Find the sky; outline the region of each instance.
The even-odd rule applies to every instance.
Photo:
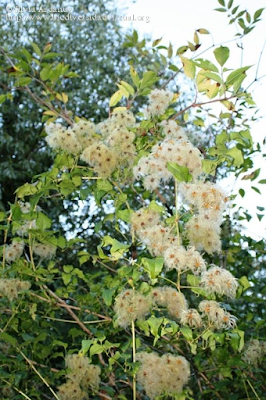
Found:
[[[213,11],[220,6],[217,0],[135,0],[117,0],[117,5],[121,8],[126,7],[121,11],[122,15],[134,20],[134,22],[125,21],[120,24],[126,29],[131,28],[136,29],[141,37],[147,33],[153,39],[163,38],[161,44],[168,45],[170,41],[175,49],[186,44],[187,40],[192,41],[195,29],[206,28],[212,34],[200,36],[203,42],[200,52],[213,44],[224,44],[227,40],[231,40],[237,32],[235,25],[228,25],[227,13]],[[266,217],[260,222],[255,214],[259,212],[257,206],[266,206],[266,185],[255,183],[262,179],[266,179],[266,167],[265,160],[258,156],[254,161],[255,169],[261,168],[261,173],[256,181],[242,180],[243,174],[236,183],[232,178],[222,182],[227,191],[237,194],[240,187],[248,194],[242,199],[239,194],[234,202],[244,207],[254,216],[246,228],[249,234],[258,239],[265,237]],[[256,74],[256,66],[260,58],[258,77],[263,76],[266,72],[266,32],[265,27],[266,13],[265,9],[265,15],[254,30],[245,38],[244,43],[243,59],[241,61],[241,51],[236,42],[226,43],[230,50],[230,60],[228,67],[237,69],[241,66],[254,65],[248,73],[248,78],[244,81],[248,84],[253,81]],[[253,126],[251,131],[254,141],[261,143],[266,136],[266,77],[251,86],[253,97],[260,110],[261,119]],[[232,8],[240,4],[240,10],[245,9],[253,16],[254,12],[260,8],[265,7],[265,0],[239,0],[234,2]],[[204,54],[204,58],[214,59],[212,49]],[[251,189],[251,185],[259,188],[262,194],[260,195]]]

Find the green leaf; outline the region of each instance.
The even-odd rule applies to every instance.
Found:
[[[244,76],[245,79],[246,75],[245,72],[252,66],[245,66],[247,67],[242,67],[230,73],[226,80],[226,85],[230,86],[234,84],[235,82],[240,81],[238,80]]]
[[[143,77],[141,81],[141,83],[140,88],[149,87],[157,80],[156,73],[152,71],[146,71],[148,72],[144,72]]]
[[[205,72],[201,72],[201,75],[208,78],[213,80],[221,84],[222,84],[222,80],[220,76],[212,72],[207,71]]]
[[[177,49],[176,55],[181,55],[187,51],[189,47],[185,45],[180,47]]]
[[[31,46],[32,46],[36,54],[40,56],[42,55],[42,53],[40,49],[37,44],[36,44],[32,42],[31,41]]]
[[[6,99],[6,95],[0,95],[0,104],[2,104]]]
[[[242,189],[239,189],[239,193],[241,196],[242,197],[246,196],[245,195],[245,193],[244,189],[240,188]]]
[[[257,21],[258,19],[261,15],[265,8],[260,8],[262,9],[258,9],[254,14],[254,21]]]
[[[133,96],[135,92],[134,88],[128,83],[122,80],[121,79],[120,84]]]
[[[152,259],[144,258],[141,259],[141,262],[144,267],[146,272],[148,272],[149,275],[152,280],[156,279],[161,272],[164,264],[164,259],[161,257],[157,257]]]
[[[48,229],[51,227],[51,221],[46,215],[41,212],[38,212],[37,214],[36,223],[39,229],[43,230]]]
[[[93,344],[90,349],[90,359],[93,355],[97,354],[101,354],[104,350],[103,345],[96,343],[97,344]]]
[[[18,87],[25,86],[29,85],[31,83],[32,79],[33,78],[27,77],[21,77],[23,78],[19,78],[15,83],[14,86]]]
[[[109,104],[110,107],[114,107],[122,98],[124,94],[121,89],[120,91],[120,89],[112,95],[110,99]]]
[[[115,292],[115,289],[108,289],[104,291],[102,295],[104,301],[107,306],[111,306],[112,304],[112,299]]]
[[[256,187],[252,186],[251,187],[256,193],[261,194],[260,190]]]
[[[230,9],[231,8],[233,4],[233,0],[229,0],[228,3],[227,8]]]
[[[134,211],[126,209],[124,210],[118,210],[116,213],[116,217],[128,223],[132,222],[131,221],[131,216],[133,212]]]
[[[32,195],[36,193],[38,190],[36,186],[32,184],[27,183],[17,189],[15,192],[17,194],[18,198],[24,198],[26,196]]]
[[[189,171],[189,169],[185,166],[181,166],[178,164],[174,162],[167,162],[167,168],[173,175],[177,181],[182,182],[188,182],[192,181],[193,178]]]
[[[41,79],[44,81],[48,80],[50,78],[51,70],[51,65],[48,65],[46,66],[41,70],[40,75]]]
[[[107,192],[110,192],[113,188],[112,184],[107,180],[99,179],[97,181],[97,189],[100,190]]]
[[[135,69],[131,66],[130,67],[130,74],[133,82],[138,89],[139,86],[139,77]]]
[[[11,344],[12,346],[16,346],[17,342],[17,340],[15,338],[8,334],[4,332],[1,332],[0,335],[0,340],[2,340],[7,343]]]
[[[155,47],[156,46],[161,42],[162,38],[162,37],[158,39],[157,39],[152,42],[152,47]]]
[[[242,276],[238,281],[243,288],[243,291],[247,290],[250,286],[251,288],[251,286],[246,276]]]
[[[185,339],[189,341],[193,340],[193,334],[192,330],[188,327],[181,327],[180,330],[185,338],[187,338]]]
[[[111,252],[111,257],[113,260],[117,260],[121,258],[125,252],[129,249],[130,245],[131,244],[125,244],[118,241],[118,240],[111,237],[107,235],[106,237],[105,235],[102,241],[102,247],[105,247],[111,245],[110,254]]]
[[[242,151],[237,148],[238,147],[233,147],[227,151],[227,155],[228,155],[233,158],[233,165],[236,166],[240,166],[244,163],[244,159],[243,156]]]
[[[230,51],[228,47],[220,46],[220,47],[215,49],[214,52],[215,57],[218,63],[222,66],[225,64],[229,57],[230,53]]]
[[[194,79],[195,77],[196,71],[196,67],[195,63],[191,60],[187,58],[183,57],[185,56],[180,55],[180,58],[182,62],[184,69],[184,71],[185,75],[191,79]]]
[[[266,184],[266,179],[263,179],[258,182],[260,184]]]
[[[201,34],[210,34],[210,33],[207,29],[201,28],[196,30],[198,31],[197,32]]]

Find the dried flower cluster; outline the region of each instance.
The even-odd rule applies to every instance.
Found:
[[[58,396],[60,400],[83,400],[88,399],[88,387],[92,390],[97,390],[99,386],[100,382],[100,375],[101,371],[100,367],[89,363],[89,359],[87,357],[76,354],[67,355],[65,360],[66,364],[66,367],[70,369],[70,372],[66,376],[68,380],[58,388]]]
[[[139,159],[138,164],[133,169],[133,174],[137,180],[144,178],[143,184],[146,189],[152,191],[159,187],[161,183],[165,184],[170,181],[173,177],[172,173],[168,170],[167,165],[168,162],[174,162],[182,166],[186,166],[193,177],[196,178],[202,173],[202,159],[200,151],[185,139],[178,139],[174,137],[165,137],[164,139],[152,147],[150,154]]]
[[[10,263],[20,258],[23,252],[25,244],[24,241],[19,241],[13,240],[11,244],[6,246],[5,251],[5,258],[8,263]]]
[[[264,341],[260,341],[256,339],[253,339],[246,343],[245,350],[243,356],[243,360],[249,364],[257,367],[258,365],[262,363],[263,358],[266,354],[266,342]]]
[[[236,324],[236,318],[221,307],[219,303],[215,301],[204,300],[199,303],[199,310],[202,314],[202,318],[204,318],[206,322],[205,322],[210,328],[215,329],[231,329],[235,328]]]
[[[142,319],[149,314],[151,306],[151,300],[149,296],[145,296],[139,293],[132,289],[122,291],[117,297],[116,296],[114,309],[116,313],[117,317],[117,321],[118,325],[125,328],[131,324],[132,320]]]
[[[12,278],[8,279],[0,279],[0,293],[4,296],[5,296],[11,301],[16,298],[17,298],[19,293],[29,289],[31,285],[29,281],[22,281],[18,279]]]
[[[137,354],[137,360],[140,361],[141,365],[137,373],[137,380],[151,400],[162,394],[166,393],[170,395],[182,392],[183,386],[187,384],[190,376],[190,369],[188,361],[184,357],[165,354],[160,358],[155,352],[149,353],[141,352]]]
[[[16,234],[23,237],[26,236],[28,236],[28,231],[31,229],[36,229],[37,227],[36,221],[35,219],[29,220],[27,219],[26,221],[25,219],[23,225],[20,225],[18,229],[16,230]],[[18,204],[21,210],[22,214],[27,214],[30,212],[31,208],[31,206],[29,202],[25,202],[19,201]],[[36,211],[40,211],[41,210],[39,206],[37,206]]]
[[[201,284],[204,288],[207,294],[216,293],[221,296],[225,295],[231,298],[236,298],[236,292],[238,287],[238,283],[235,277],[228,271],[222,268],[216,266],[212,266],[212,267],[203,273],[201,277]]]
[[[49,259],[53,257],[55,255],[56,251],[56,246],[55,246],[52,244],[46,243],[48,244],[38,243],[34,243],[33,246],[33,252],[38,256],[43,259],[45,258]]]
[[[149,103],[148,107],[144,110],[144,116],[148,119],[152,117],[157,116],[163,115],[174,98],[174,93],[171,92],[167,90],[154,89],[148,96]]]
[[[135,118],[129,110],[113,113],[110,119],[95,126],[92,122],[80,120],[72,125],[72,127],[66,128],[59,124],[50,123],[46,127],[46,131],[47,135],[46,140],[49,146],[54,149],[60,149],[72,154],[81,156],[79,158],[88,164],[103,178],[109,177],[118,166],[127,166],[133,164],[136,150],[133,142],[135,138],[135,134],[127,128],[132,128],[135,124]]]

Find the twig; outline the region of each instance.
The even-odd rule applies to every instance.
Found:
[[[176,113],[172,116],[170,117],[171,121],[172,119],[176,119],[178,116],[182,114],[186,111],[191,108],[200,107],[204,105],[213,103],[218,102],[227,101],[231,99],[236,97],[236,95],[233,95],[229,97],[219,98],[221,99],[216,99],[200,103],[193,102],[193,103]]]
[[[82,309],[82,308],[77,306],[67,305],[67,307],[68,307],[74,310],[81,311],[93,315],[98,316],[98,317],[108,321],[112,321],[112,318],[103,315],[98,313],[93,312],[87,309],[83,310]],[[30,293],[30,294],[35,297],[40,299],[41,300],[46,302],[51,303],[51,300],[45,298],[33,292]],[[65,304],[59,303],[52,303],[60,307],[66,308],[66,306]]]
[[[82,330],[90,336],[93,336],[93,334],[84,324],[77,316],[73,311],[71,307],[62,299],[58,296],[51,290],[45,285],[44,284],[44,289],[53,297],[57,300],[59,304],[63,304],[67,311],[78,324],[82,329]]]
[[[59,398],[47,381],[44,378],[35,367],[31,360],[18,348],[17,349],[19,352],[27,362],[34,371],[39,377],[42,381],[49,389],[53,395],[54,395],[57,400],[61,400]]]

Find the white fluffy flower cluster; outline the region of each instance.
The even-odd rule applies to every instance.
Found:
[[[186,225],[187,235],[191,245],[195,246],[197,250],[204,250],[211,254],[214,252],[220,252],[221,248],[221,243],[220,236],[221,230],[220,226],[222,221],[222,213],[224,210],[228,199],[222,189],[210,182],[198,182],[196,183],[181,183],[179,186],[179,190],[185,202],[193,206],[196,213]]]
[[[66,367],[70,369],[70,371],[67,375],[68,381],[57,388],[59,389],[57,394],[60,400],[81,400],[89,399],[88,392],[88,388],[91,388],[93,390],[97,390],[99,386],[100,382],[100,375],[101,371],[100,367],[89,363],[89,358],[78,354],[72,354],[66,356],[65,363],[66,361]]]
[[[17,298],[19,293],[29,289],[31,285],[29,281],[22,281],[18,279],[14,278],[9,278],[11,279],[0,279],[0,293],[5,296],[11,301],[16,298]]]
[[[222,308],[218,302],[214,301],[205,300],[200,302],[199,306],[199,310],[202,314],[202,318],[205,318],[205,323],[209,328],[214,329],[231,329],[235,328],[236,324],[236,317],[232,315]]]
[[[185,297],[182,293],[171,287],[167,286],[156,287],[156,288],[152,289],[151,294],[152,301],[154,305],[160,306],[162,307],[166,307],[168,312],[170,316],[176,319],[180,319],[182,313],[188,309],[188,305]]]
[[[5,251],[5,258],[8,263],[10,263],[20,258],[23,252],[25,244],[24,241],[17,241],[13,240],[11,244],[6,246]]]
[[[165,307],[169,316],[175,319],[180,319],[181,313],[188,308],[187,302],[183,294],[179,292],[174,288],[167,286],[161,286],[154,288],[149,294],[144,295],[132,289],[123,290],[116,298],[114,308],[116,315],[117,324],[122,327],[125,328],[131,325],[132,320],[142,320],[149,315],[153,307]]]
[[[236,292],[238,287],[238,283],[235,277],[228,271],[224,269],[214,265],[209,269],[202,274],[201,279],[201,284],[208,295],[209,294],[214,293],[220,295],[225,295],[231,298],[236,298]]]
[[[49,243],[45,244],[43,243],[34,243],[33,246],[33,252],[38,256],[43,259],[47,258],[48,259],[52,258],[55,255],[56,251],[56,246],[53,246],[55,245]]]
[[[160,219],[160,213],[145,207],[147,208],[142,208],[132,215],[131,220],[133,230],[140,239],[146,246],[152,255],[157,256],[163,256],[165,265],[167,270],[171,270],[174,269],[180,272],[190,270],[193,274],[198,275],[206,271],[206,264],[199,252],[192,247],[186,248],[179,244],[179,239],[173,235],[170,228],[164,226]]]
[[[126,110],[113,113],[110,119],[96,125],[89,121],[80,120],[71,127],[66,128],[57,123],[51,123],[45,126],[47,135],[46,140],[49,146],[54,149],[60,149],[65,151],[70,154],[79,155],[81,159],[92,167],[98,174],[104,178],[110,176],[115,169],[119,166],[133,165],[135,156],[135,147],[133,143],[135,138],[135,134],[127,128],[132,128],[135,124],[135,118],[129,110]]]
[[[23,224],[19,226],[20,227],[16,230],[16,234],[23,237],[28,235],[28,231],[31,229],[35,229],[37,228],[36,219],[28,220],[29,219],[25,220]],[[25,202],[19,201],[18,204],[22,212],[22,214],[27,214],[30,212],[31,208],[31,206],[29,202]],[[42,209],[38,206],[37,205],[36,211],[40,211]]]
[[[157,116],[163,115],[174,98],[174,93],[171,92],[166,90],[155,89],[150,93],[148,97],[149,101],[149,105],[148,106],[144,111],[144,116],[148,119],[152,117]]]
[[[132,289],[122,291],[117,297],[116,296],[114,309],[116,313],[117,317],[117,321],[118,325],[125,328],[131,324],[132,320],[141,320],[150,313],[151,304],[151,300],[150,296],[145,296]]]
[[[260,341],[256,339],[252,339],[247,342],[245,348],[243,356],[243,360],[249,364],[257,367],[257,366],[262,363],[263,358],[266,354],[266,342],[264,341]]]
[[[143,352],[137,353],[137,360],[140,361],[141,365],[137,373],[137,380],[144,389],[149,398],[152,400],[164,393],[175,395],[182,392],[184,384],[187,384],[190,376],[190,368],[189,363],[183,356],[176,356],[169,354],[164,354],[161,358],[154,352],[149,353]]]
[[[159,187],[160,183],[166,183],[173,177],[172,173],[168,170],[167,165],[168,162],[174,162],[181,166],[186,166],[193,177],[196,178],[202,173],[202,159],[200,151],[185,139],[177,139],[174,137],[166,137],[165,139],[152,147],[151,153],[147,156],[140,158],[137,165],[133,169],[133,173],[136,179],[144,178],[143,184],[146,189],[152,191]]]

